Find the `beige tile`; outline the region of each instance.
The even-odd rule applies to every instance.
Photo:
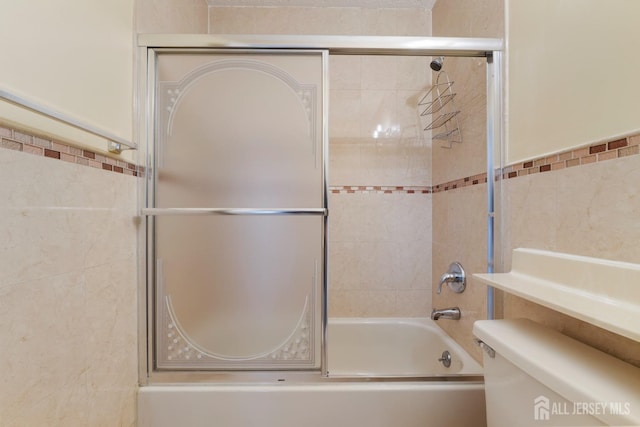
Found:
[[[44,152],[42,148],[27,144],[23,144],[23,152],[39,156],[42,156]]]
[[[396,58],[393,56],[362,56],[361,83],[361,89],[378,91],[387,90],[396,90],[397,86],[397,73]]]
[[[84,415],[82,409],[86,387],[86,372],[88,361],[84,346],[86,333],[84,297],[84,277],[82,273],[74,272],[0,287],[0,322],[4,325],[10,325],[0,337],[0,344],[3,348],[0,364],[7,368],[0,389],[0,416],[10,424],[13,419],[16,425],[47,425],[75,420],[71,425],[80,425]]]
[[[331,144],[329,149],[330,153],[329,158],[329,177],[330,185],[334,186],[343,185],[364,185],[368,183],[362,177],[362,171],[360,166],[361,162],[361,149],[359,145],[353,144]]]
[[[209,27],[208,32],[214,34],[255,34],[256,20],[259,15],[254,8],[226,7],[209,7],[208,13],[209,21]]]
[[[3,209],[0,221],[0,229],[5,243],[0,249],[0,281],[5,284],[12,284],[69,272],[77,269],[82,262],[86,248],[85,236],[75,228],[77,222],[81,220],[81,216],[76,212],[46,210],[42,209]]]
[[[432,147],[429,145],[411,145],[404,148],[404,154],[407,160],[408,166],[406,170],[406,176],[402,179],[407,185],[414,186],[431,186],[432,184],[431,176],[432,158]]]
[[[361,93],[361,105],[359,118],[360,126],[360,136],[370,138],[377,134],[384,135],[389,132],[393,132],[394,126],[397,126],[396,115],[396,92],[392,90],[363,90]]]
[[[400,137],[406,140],[415,138],[417,140],[422,137],[424,133],[418,104],[421,93],[417,91],[408,91],[405,90],[396,92],[396,98],[397,124],[399,128]]]
[[[136,427],[136,409],[137,387],[129,387],[131,388],[121,390],[115,389],[90,390],[87,397],[89,401],[88,408],[88,420],[86,425],[94,427],[109,427],[113,426],[132,427]]]
[[[359,247],[360,265],[360,288],[375,291],[396,289],[397,285],[396,282],[398,275],[396,271],[398,267],[394,260],[396,254],[398,249],[398,244],[386,241],[370,241],[360,243]]]
[[[432,271],[431,264],[431,240],[409,240],[397,244],[397,253],[394,254],[393,261],[396,266],[395,277],[395,289],[404,290],[408,289],[429,291],[429,303],[431,300]]]
[[[431,21],[431,11],[423,9],[405,8],[407,9],[396,9],[397,31],[395,35],[402,36],[432,36]]]
[[[126,261],[107,263],[85,270],[86,287],[85,291],[86,329],[84,346],[90,365],[87,371],[87,383],[90,390],[135,390],[137,379],[137,300],[136,262],[133,256]]]
[[[609,160],[614,159],[618,157],[618,152],[616,151],[607,151],[609,152],[599,153],[597,156],[597,160],[600,161]]]
[[[298,21],[295,34],[314,34],[323,35],[327,34],[344,35],[358,35],[362,34],[362,17],[360,8],[350,7],[331,7],[327,8],[317,7],[305,8]]]
[[[640,224],[635,220],[640,214],[640,200],[637,183],[640,179],[640,157],[630,156],[607,162],[603,162],[559,171],[558,215],[559,219],[557,250],[577,254],[638,263],[640,259],[640,249],[637,244],[640,234]]]
[[[329,217],[328,221],[329,227],[329,238],[331,242],[338,241],[357,243],[359,236],[359,227],[361,207],[360,195],[350,194],[330,194],[329,199]]]
[[[329,287],[331,293],[336,290],[349,289],[358,289],[360,285],[361,258],[358,250],[359,246],[356,242],[334,241],[329,243],[329,256],[328,261],[329,269]]]
[[[393,223],[393,236],[394,240],[399,242],[414,241],[431,241],[432,235],[432,194],[408,194],[406,195],[398,195],[389,200],[393,203],[390,212],[390,219]]]
[[[360,124],[362,95],[360,91],[356,90],[330,90],[330,102],[331,108],[329,114],[330,125],[329,134],[331,138],[357,137],[361,137]]]
[[[143,0],[136,3],[136,30],[140,33],[207,33],[208,13],[206,2],[202,1],[195,1],[167,0],[160,1]]]
[[[557,242],[558,222],[558,201],[557,188],[558,182],[556,173],[551,173],[522,177],[510,181],[506,184],[507,204],[509,213],[506,218],[511,234],[511,246],[516,247],[530,247],[542,249],[551,249],[555,247]]]
[[[4,148],[18,151],[22,151],[23,144],[15,141],[12,141],[8,139],[0,139],[0,148]]]
[[[0,323],[13,326],[1,338],[0,366],[12,366],[0,389],[0,417],[6,425],[100,425],[92,416],[100,412],[105,425],[132,425],[137,375],[137,350],[136,275],[135,180],[116,174],[0,149],[0,177],[16,183],[0,214],[0,232],[6,244],[1,252]],[[92,400],[92,391],[115,387],[128,396],[123,404],[106,408],[106,400]],[[121,414],[126,414],[126,422],[121,423],[102,415],[108,411],[120,421]],[[85,270],[87,265],[95,265],[97,269]]]
[[[640,153],[640,148],[637,144],[633,146],[625,147],[626,148],[621,148],[619,151],[619,157],[623,157],[627,156],[636,155]]]
[[[330,75],[330,88],[333,90],[358,90],[361,88],[362,58],[361,56],[350,55],[340,56],[331,55],[329,59]]]
[[[34,141],[34,137],[29,134],[22,132],[18,130],[14,130],[13,139],[19,142],[26,144],[30,144],[46,148],[50,148],[50,140],[45,140],[41,138],[36,137]]]
[[[395,228],[394,221],[395,219],[392,214],[394,205],[392,204],[402,195],[384,194],[377,194],[371,193],[361,195],[360,212],[353,212],[358,218],[358,238],[360,242],[379,242],[381,241],[390,242],[394,241],[394,234]]]
[[[431,294],[430,290],[401,290],[397,292],[395,316],[402,317],[428,317],[431,312]]]
[[[384,8],[361,8],[362,20],[362,35],[379,36],[390,36],[397,35],[397,14],[396,9]]]
[[[394,316],[396,301],[396,292],[392,290],[386,291],[335,291],[330,294],[329,309],[329,317],[387,317]]]
[[[367,184],[371,185],[394,186],[405,183],[405,177],[409,174],[408,167],[409,162],[404,150],[398,146],[396,137],[382,140],[379,144],[373,145],[364,145],[361,150],[362,156],[362,171],[363,177]]]

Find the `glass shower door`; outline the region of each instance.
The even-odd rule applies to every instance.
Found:
[[[325,255],[324,243],[326,210],[323,114],[323,73],[325,52],[195,51],[156,51],[154,164],[147,213],[151,219],[152,249],[148,255],[154,293],[155,324],[154,339],[156,369],[247,370],[320,369]]]

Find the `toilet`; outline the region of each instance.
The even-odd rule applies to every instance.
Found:
[[[510,319],[506,320],[485,320],[475,322],[473,330],[479,344],[483,349],[487,422],[488,427],[545,426],[640,426],[640,369],[553,330],[527,319]]]

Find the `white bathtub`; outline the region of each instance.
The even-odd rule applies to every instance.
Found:
[[[442,331],[433,320],[426,318],[331,318],[328,324],[328,371],[331,376],[362,376],[373,377],[398,376],[421,377],[457,375],[465,374],[482,375],[482,367],[451,338]],[[442,356],[443,351],[448,351],[451,355],[451,365],[447,367],[437,360]]]
[[[330,319],[329,324],[329,378],[322,378],[319,374],[294,376],[251,383],[235,383],[231,382],[181,385],[152,385],[139,388],[138,396],[138,427],[144,427],[362,427],[424,427],[435,426],[485,427],[484,387],[478,377],[465,379],[462,374],[481,374],[481,367],[429,319]],[[445,349],[452,354],[452,367],[446,368],[437,360]],[[405,376],[426,378],[374,380],[358,376],[375,377]]]

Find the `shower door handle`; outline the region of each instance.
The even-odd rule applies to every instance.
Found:
[[[143,208],[141,212],[144,216],[188,215],[316,215],[327,216],[328,210],[324,208],[237,208]]]

